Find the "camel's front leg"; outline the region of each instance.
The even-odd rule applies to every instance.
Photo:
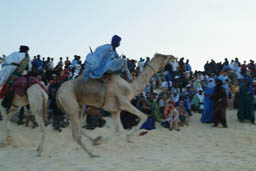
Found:
[[[1,110],[0,109],[3,119],[3,137],[0,143],[0,146],[5,146],[9,144],[11,142],[9,142],[11,138],[10,129],[10,121],[13,116],[17,110],[17,108],[16,107],[12,107],[11,106],[10,111],[8,116],[7,109],[2,106],[0,106]],[[1,100],[0,102],[1,104]]]
[[[81,135],[89,139],[93,144],[102,139],[102,138],[103,137],[99,136],[95,138],[93,138],[89,135],[88,135],[84,129],[81,129]],[[85,115],[83,120],[87,120],[86,117],[87,119],[87,115]]]
[[[1,140],[0,145],[1,147],[6,145],[7,133],[7,125],[8,119],[7,110],[1,106],[0,107],[0,111],[2,116],[3,126],[2,124],[3,128],[2,126],[3,130],[3,136]],[[0,102],[1,104],[1,100]]]
[[[113,124],[114,128],[114,133],[109,137],[102,139],[102,137],[97,137],[94,142],[93,145],[99,145],[108,141],[114,137],[117,136],[119,136],[123,131],[124,130],[120,119],[120,111],[116,112],[112,112],[113,123],[114,125]]]
[[[131,132],[127,134],[127,141],[130,142],[131,142],[130,138],[136,131],[140,129],[142,125],[147,119],[147,115],[137,109],[129,102],[124,102],[122,106],[122,109],[127,111],[135,115],[140,118],[140,120],[137,126],[132,128],[130,131]]]

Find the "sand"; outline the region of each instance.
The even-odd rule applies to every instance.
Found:
[[[174,131],[170,131],[157,124],[157,129],[151,131],[142,137],[137,135],[133,137],[133,143],[127,143],[124,136],[117,137],[106,143],[99,146],[92,146],[90,142],[84,138],[83,139],[89,149],[100,156],[99,158],[90,158],[72,139],[70,128],[63,129],[61,133],[54,131],[50,125],[46,129],[47,134],[44,152],[41,157],[36,157],[36,148],[40,140],[40,133],[39,128],[33,129],[12,124],[11,132],[14,138],[12,144],[7,147],[0,148],[0,170],[3,171],[61,171],[96,171],[100,170],[109,171],[153,171],[157,170],[162,171],[209,171],[216,170],[245,171],[256,171],[256,126],[246,123],[241,125],[237,120],[236,115],[236,111],[228,111],[228,129],[220,128],[213,128],[208,124],[200,124],[200,114],[195,114],[190,119],[190,123],[189,127],[183,127],[180,132]],[[92,131],[87,132],[94,137],[101,135],[106,137],[112,133],[112,128],[98,128]],[[2,127],[0,130],[2,136]],[[1,127],[3,122],[0,122]]]

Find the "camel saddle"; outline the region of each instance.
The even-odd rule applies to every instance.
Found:
[[[13,83],[12,87],[14,90],[15,94],[16,94],[22,97],[27,94],[26,93],[27,89],[34,84],[39,84],[44,91],[48,94],[46,87],[39,81],[34,77],[30,76],[21,76],[20,78]]]

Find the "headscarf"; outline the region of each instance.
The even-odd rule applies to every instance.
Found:
[[[20,48],[20,52],[24,52],[27,53],[29,49],[29,47],[24,45],[21,45]]]
[[[209,78],[207,81],[207,86],[210,88],[214,88],[215,86],[215,80],[213,78]]]
[[[112,45],[114,49],[118,47],[120,45],[121,37],[117,36],[119,35],[115,35],[112,37],[111,44]]]

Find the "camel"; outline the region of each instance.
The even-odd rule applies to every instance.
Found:
[[[15,95],[13,101],[12,100],[12,105],[8,113],[6,108],[5,108],[1,105],[3,99],[0,99],[0,111],[2,115],[3,121],[3,126],[4,136],[0,144],[3,147],[9,144],[9,141],[11,137],[9,126],[10,122],[10,120],[14,114],[20,106],[25,106],[29,104],[30,108],[30,112],[35,116],[41,131],[42,135],[40,144],[37,149],[37,156],[40,156],[42,152],[45,139],[45,133],[44,122],[46,114],[48,100],[48,96],[47,94],[39,84],[34,84],[28,88],[26,92],[27,92],[27,97],[25,96],[22,97],[18,95]]]
[[[123,128],[120,119],[120,114],[121,110],[124,110],[134,114],[140,118],[140,121],[136,127],[131,130],[126,136],[128,142],[131,142],[130,137],[134,132],[140,128],[142,124],[146,121],[147,115],[136,109],[130,102],[135,96],[142,92],[150,80],[152,76],[158,72],[169,62],[176,59],[174,56],[170,55],[155,54],[151,61],[147,65],[137,78],[131,82],[128,82],[120,77],[119,75],[113,74],[107,78],[107,80],[103,81],[100,79],[89,79],[86,83],[83,79],[83,77],[79,77],[73,80],[68,81],[63,83],[57,92],[56,99],[57,99],[57,103],[62,110],[70,115],[71,122],[72,126],[72,132],[73,140],[82,147],[85,152],[87,152],[90,157],[98,157],[88,150],[84,144],[81,139],[81,135],[84,135],[92,141],[94,145],[97,145],[104,141],[108,140],[108,138],[102,139],[102,137],[98,137],[94,139],[81,130],[81,120],[84,104],[97,107],[101,107],[105,110],[111,113],[113,118],[115,131],[114,135],[119,134],[123,131]]]

